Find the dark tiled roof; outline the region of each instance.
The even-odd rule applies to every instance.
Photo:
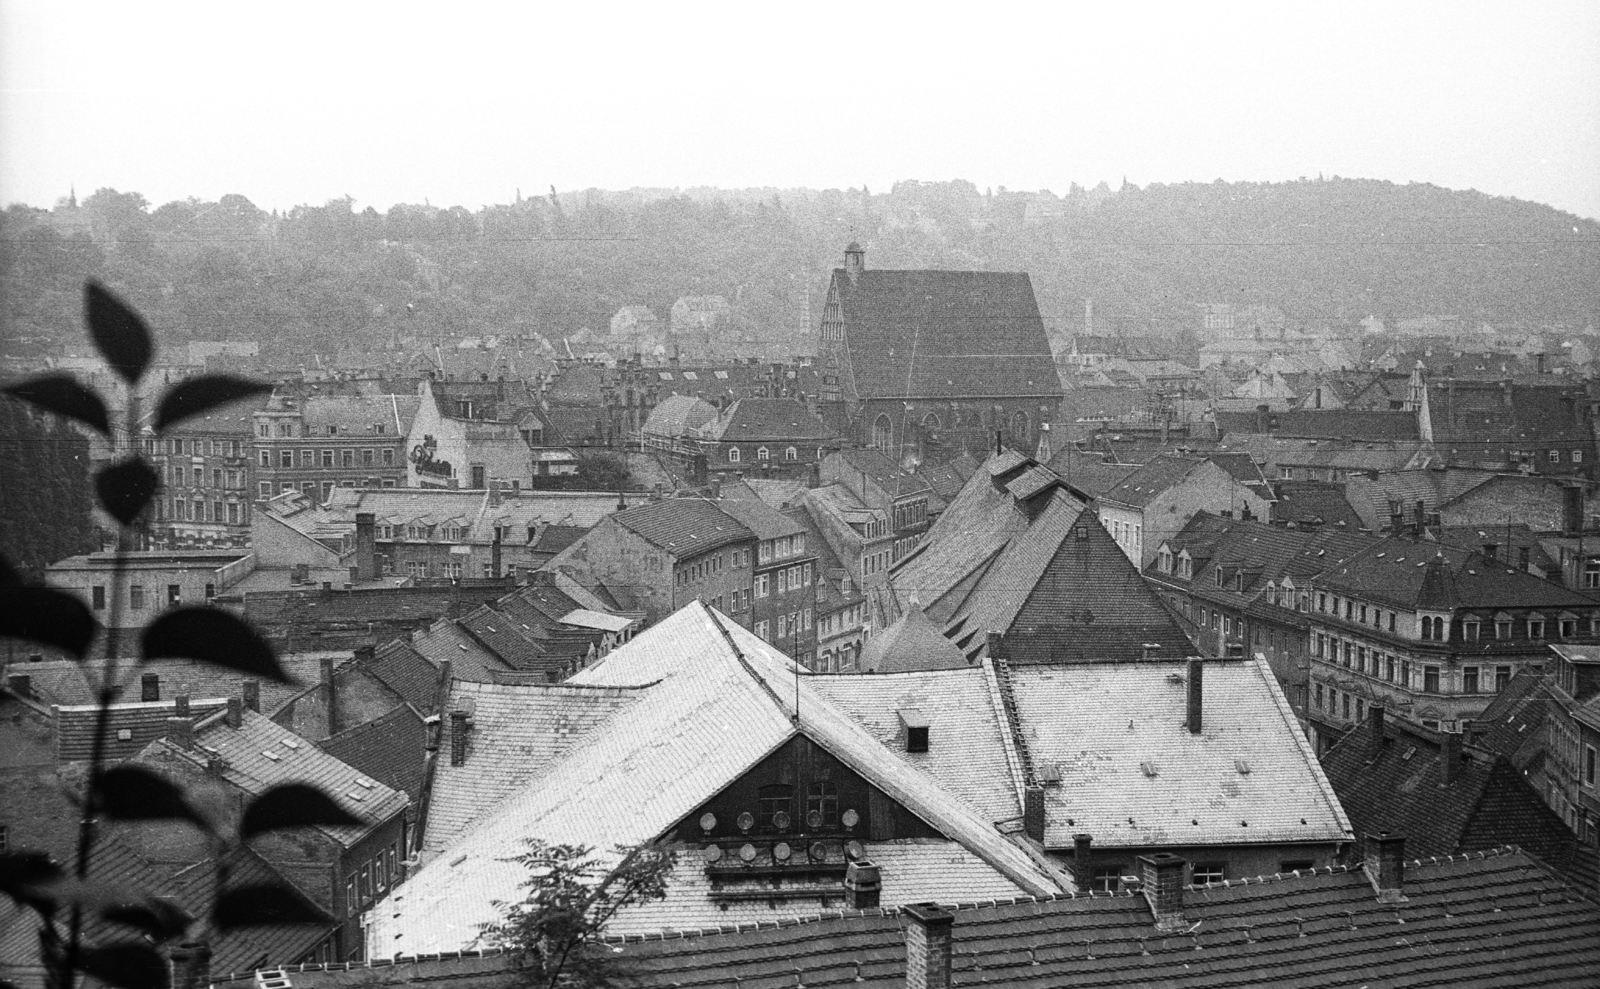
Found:
[[[1552,701],[1546,686],[1546,675],[1538,669],[1526,667],[1517,672],[1505,687],[1498,692],[1485,710],[1470,722],[1474,745],[1508,760],[1515,768],[1526,771],[1542,758],[1545,749],[1546,735],[1544,727]]]
[[[971,665],[965,654],[930,621],[920,607],[911,605],[897,621],[882,632],[868,640],[862,652],[858,667],[867,672],[886,673],[948,669],[965,669]]]
[[[1593,608],[1593,599],[1481,555],[1438,543],[1391,538],[1375,543],[1352,558],[1330,565],[1319,580],[1319,587],[1340,590],[1405,607],[1490,609],[1499,608]]]
[[[1343,985],[1385,989],[1430,985],[1490,987],[1591,984],[1600,964],[1600,907],[1578,895],[1523,853],[1503,851],[1407,863],[1405,901],[1380,904],[1364,871],[1346,867],[1185,889],[1185,926],[1174,934],[1160,934],[1143,895],[1123,894],[1014,900],[964,905],[953,912],[953,985],[989,983],[1014,987],[1099,986],[1269,987]],[[905,985],[906,929],[912,920],[892,909],[840,913],[735,932],[732,927],[682,936],[633,938],[614,946],[638,986],[777,986],[851,983],[865,989]]]
[[[929,482],[900,468],[898,464],[882,452],[874,448],[851,448],[839,451],[837,455],[848,465],[851,472],[857,475],[864,475],[894,496],[916,493],[925,490],[932,490]]]
[[[707,438],[724,442],[803,441],[814,443],[833,438],[836,434],[830,427],[798,401],[791,398],[744,398],[733,403],[704,428]]]
[[[647,541],[671,553],[675,558],[684,559],[726,544],[755,538],[751,531],[712,502],[698,498],[676,498],[646,503],[615,514],[612,518]]]
[[[1390,502],[1398,502],[1408,524],[1413,523],[1417,501],[1423,502],[1425,514],[1439,510],[1440,506],[1493,479],[1495,475],[1491,472],[1472,469],[1452,468],[1442,470],[1426,469],[1382,471],[1375,478],[1362,474],[1351,474],[1346,480],[1346,498],[1369,527],[1376,531],[1390,524]]]
[[[716,503],[719,508],[736,519],[761,540],[769,540],[805,532],[804,524],[756,498],[741,499],[727,498]]]
[[[549,658],[544,649],[522,630],[520,623],[488,606],[483,606],[460,619],[459,625],[509,666],[518,671],[544,673],[550,667]]]
[[[1385,723],[1382,751],[1373,759],[1373,727],[1365,723],[1353,729],[1323,756],[1323,767],[1358,835],[1386,832],[1406,837],[1407,849],[1426,855],[1444,855],[1513,844],[1532,854],[1578,883],[1593,888],[1592,856],[1582,856],[1579,842],[1517,769],[1504,759],[1471,752],[1463,754],[1454,783],[1442,785],[1441,749],[1436,734],[1391,721]]]
[[[317,743],[324,751],[370,778],[407,794],[415,804],[421,796],[428,730],[421,716],[406,705],[400,705],[388,713]]]
[[[918,467],[916,475],[928,483],[939,497],[947,501],[952,500],[959,492],[962,486],[979,465],[969,454],[963,452],[956,458],[946,463],[936,464],[925,463]]]
[[[1379,441],[1404,441],[1420,439],[1416,413],[1403,411],[1341,410],[1302,410],[1262,413],[1254,411],[1216,413],[1219,431],[1229,436],[1241,433],[1268,433],[1282,437]]]
[[[1056,454],[1049,462],[1049,468],[1071,484],[1091,495],[1097,497],[1114,488],[1130,475],[1139,470],[1140,464],[1107,463],[1100,453],[1085,453],[1069,446]]]
[[[396,639],[377,648],[371,660],[362,664],[366,670],[401,696],[418,711],[424,714],[434,713],[433,708],[438,695],[439,679],[438,667],[413,649],[403,640]]]
[[[1366,525],[1346,498],[1344,485],[1325,482],[1303,481],[1280,481],[1273,485],[1277,500],[1273,506],[1272,516],[1274,522],[1307,527],[1332,527],[1343,526],[1353,532],[1362,528]]]
[[[1202,459],[1163,455],[1156,458],[1128,475],[1100,496],[1103,500],[1138,507],[1142,507],[1186,478],[1206,462]]]
[[[845,321],[856,393],[862,400],[872,398],[1060,395],[1060,385],[1029,277],[1024,273],[865,270],[853,280],[837,268],[832,277]]]

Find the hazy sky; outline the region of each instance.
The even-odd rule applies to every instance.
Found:
[[[238,192],[270,210],[348,194],[383,211],[397,200],[472,207],[556,188],[711,185],[888,188],[896,179],[967,179],[982,187],[1066,190],[1072,181],[1278,180],[1325,174],[1426,182],[1534,200],[1600,218],[1600,2],[1406,3],[1124,3],[886,7],[863,0],[801,4],[527,4],[203,3],[0,0],[0,201],[47,205],[74,184],[80,196],[104,185],[143,193],[152,203]]]

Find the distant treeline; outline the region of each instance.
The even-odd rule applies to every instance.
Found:
[[[891,191],[592,192],[529,198],[479,211],[399,204],[383,214],[345,199],[268,214],[240,195],[151,206],[139,195],[102,188],[74,208],[9,207],[0,218],[2,348],[11,355],[79,337],[82,280],[99,277],[127,296],[171,344],[193,339],[253,339],[278,356],[372,349],[398,338],[607,331],[611,315],[624,305],[648,305],[664,321],[679,296],[722,295],[731,303],[730,332],[781,350],[807,347],[828,272],[852,238],[866,245],[868,266],[1029,271],[1051,331],[1068,333],[1082,326],[1085,299],[1092,299],[1098,328],[1193,325],[1198,301],[1278,305],[1293,322],[1316,326],[1376,316],[1451,315],[1503,324],[1592,323],[1600,312],[1600,225],[1542,205],[1425,185],[1336,179],[1269,184],[1215,182],[1071,191],[1065,196],[979,190],[969,182],[897,183]]]
[[[92,490],[88,475],[90,453],[88,441],[79,432],[57,418],[35,415],[25,404],[8,398],[0,398],[0,491],[0,543],[8,557],[31,579],[42,580],[46,566],[65,557],[99,548],[99,534],[91,518]]]

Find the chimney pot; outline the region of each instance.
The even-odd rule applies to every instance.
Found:
[[[906,906],[902,910],[911,921],[906,928],[906,989],[949,989],[951,978],[953,940],[952,933],[954,915],[933,903],[920,903]]]
[[[258,680],[248,679],[242,682],[242,695],[243,705],[246,709],[260,713],[260,685]]]
[[[1138,861],[1141,867],[1143,892],[1152,909],[1159,930],[1170,931],[1185,926],[1183,896],[1185,860],[1168,852],[1138,857]]]
[[[866,859],[859,859],[848,864],[844,885],[848,902],[851,909],[866,909],[878,907],[880,903],[882,886],[880,868]]]
[[[141,677],[141,702],[156,702],[160,700],[160,678],[158,673],[143,673]]]
[[[1186,727],[1191,734],[1200,735],[1203,727],[1203,660],[1191,657],[1188,662],[1186,720]]]
[[[1043,843],[1045,836],[1046,821],[1045,802],[1045,791],[1043,787],[1035,783],[1027,786],[1024,791],[1024,834],[1033,840]]]
[[[1153,660],[1160,647],[1160,643],[1151,643],[1147,642],[1142,644],[1142,660],[1149,661]]]
[[[1381,832],[1376,835],[1368,834],[1364,836],[1363,851],[1363,869],[1378,895],[1379,902],[1388,903],[1403,901],[1404,871],[1404,837]]]

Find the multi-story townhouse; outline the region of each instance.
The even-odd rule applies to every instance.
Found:
[[[154,502],[154,516],[150,531],[151,549],[233,548],[250,545],[251,505],[255,490],[252,450],[252,414],[261,403],[241,403],[181,422],[158,438],[150,430],[141,440],[146,457],[161,477],[162,491]]]
[[[1555,584],[1483,555],[1436,543],[1390,538],[1376,543],[1346,560],[1334,561],[1312,581],[1310,621],[1311,671],[1310,727],[1324,746],[1363,720],[1368,704],[1379,703],[1402,718],[1429,728],[1459,730],[1460,723],[1476,718],[1521,668],[1548,663],[1550,643],[1591,643],[1600,638],[1600,600]]]
[[[1600,646],[1559,644],[1551,647],[1556,656],[1552,675],[1544,678],[1543,689],[1551,699],[1544,722],[1548,733],[1545,743],[1545,758],[1542,773],[1548,787],[1546,800],[1588,846],[1600,845]]]
[[[406,438],[419,404],[418,396],[383,393],[379,385],[349,389],[335,394],[323,394],[321,383],[279,390],[254,416],[257,501],[291,490],[300,491],[319,503],[327,501],[335,487],[398,487],[407,475]],[[365,382],[343,384],[367,386]]]
[[[902,469],[878,449],[851,449],[832,454],[823,459],[820,468],[820,477],[823,483],[841,485],[863,504],[882,513],[889,523],[892,536],[891,551],[887,566],[892,566],[910,554],[921,542],[931,527],[933,518],[944,506],[927,480]]]
[[[731,498],[718,502],[718,506],[745,525],[758,539],[753,582],[753,629],[756,634],[808,667],[814,665],[817,649],[816,611],[817,605],[816,552],[809,547],[807,527],[759,500]]]
[[[1272,492],[1249,457],[1221,455],[1203,458],[1162,454],[1140,468],[1097,497],[1099,520],[1136,567],[1147,567],[1163,540],[1176,533],[1195,512],[1203,510],[1236,518],[1271,520]]]

